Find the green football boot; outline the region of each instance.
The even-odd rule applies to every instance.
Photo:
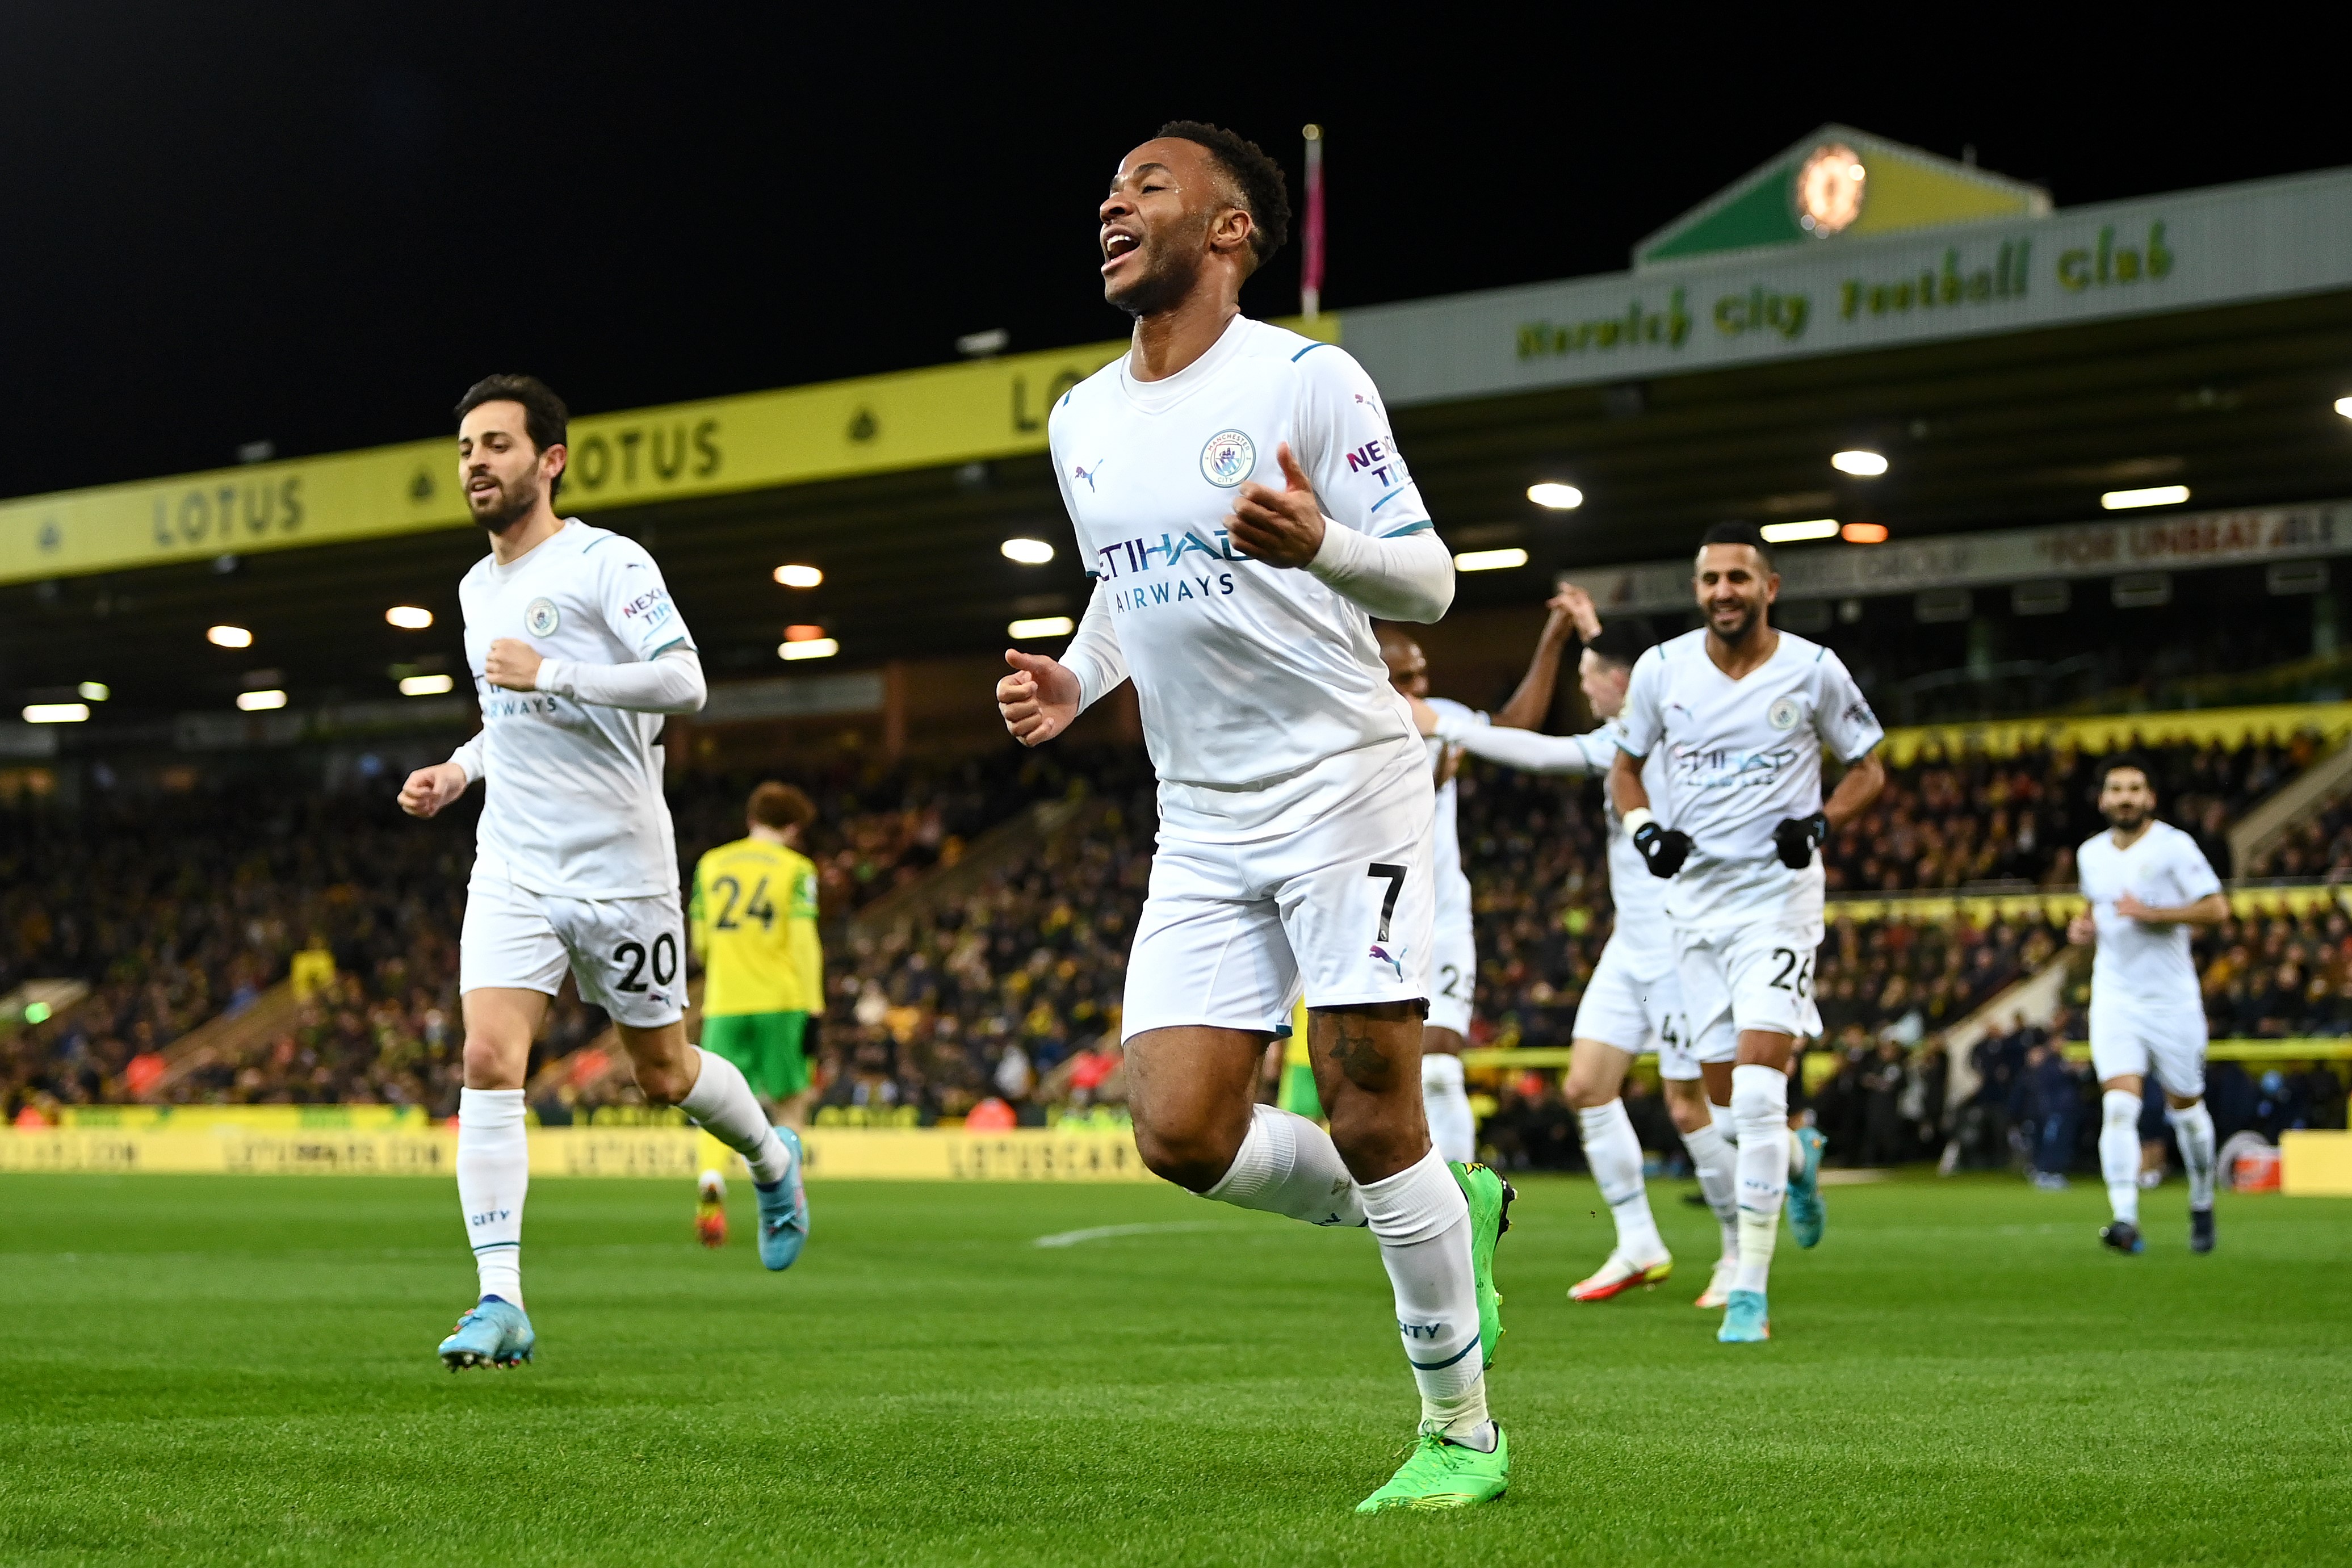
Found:
[[[1496,1424],[1495,1451],[1490,1454],[1446,1440],[1436,1431],[1436,1423],[1424,1422],[1411,1454],[1391,1479],[1355,1508],[1358,1514],[1370,1514],[1396,1510],[1433,1510],[1465,1507],[1500,1498],[1507,1489],[1509,1466],[1507,1436]]]
[[[1503,1330],[1499,1319],[1499,1295],[1493,1279],[1494,1255],[1499,1237],[1509,1229],[1508,1208],[1517,1196],[1514,1187],[1484,1163],[1454,1162],[1448,1164],[1468,1204],[1473,1228],[1473,1263],[1483,1367],[1491,1367]]]

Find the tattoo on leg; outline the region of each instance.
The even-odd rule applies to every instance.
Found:
[[[1371,1019],[1361,1015],[1341,1012],[1331,1016],[1332,1031],[1327,1052],[1349,1080],[1360,1088],[1378,1089],[1391,1074],[1391,1064],[1381,1047]]]

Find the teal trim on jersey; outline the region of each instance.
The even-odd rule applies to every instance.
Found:
[[[1292,363],[1296,363],[1307,353],[1316,349],[1333,345],[1321,342],[1311,342],[1291,356]]]
[[[1376,512],[1391,501],[1406,493],[1410,486],[1409,480],[1407,485],[1391,491],[1370,508],[1370,511]]]
[[[657,658],[670,647],[681,646],[691,646],[686,637],[680,637],[662,645],[647,657],[647,662]]]
[[[589,552],[614,536],[611,532],[606,532],[583,547],[582,554]]]
[[[1395,538],[1402,537],[1433,528],[1433,521],[1424,520],[1393,531],[1379,537],[1385,538]]]

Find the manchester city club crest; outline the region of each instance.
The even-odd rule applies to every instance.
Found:
[[[1800,703],[1792,697],[1782,696],[1772,702],[1768,710],[1768,722],[1774,731],[1784,732],[1794,729],[1801,716]]]
[[[1227,429],[1212,436],[1202,450],[1200,463],[1202,477],[1212,485],[1224,489],[1237,488],[1255,470],[1255,448],[1252,437],[1239,429]]]
[[[552,635],[560,625],[560,611],[550,598],[541,597],[532,601],[527,607],[524,617],[526,628],[534,637],[547,637]]]

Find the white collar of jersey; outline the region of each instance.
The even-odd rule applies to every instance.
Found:
[[[1151,382],[1138,382],[1131,374],[1131,355],[1123,355],[1119,362],[1119,384],[1129,400],[1147,413],[1165,412],[1209,381],[1236,354],[1256,322],[1238,312],[1213,345],[1197,360],[1174,374]]]
[[[541,557],[551,557],[562,552],[553,548],[562,541],[574,544],[584,536],[588,527],[574,516],[561,519],[559,530],[511,563],[500,563],[493,553],[487,558],[494,580],[520,573]]]

